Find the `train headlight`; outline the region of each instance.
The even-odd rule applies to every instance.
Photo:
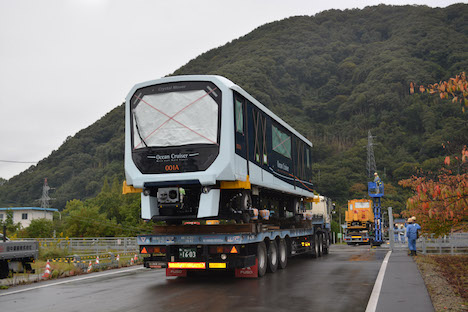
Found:
[[[150,194],[150,189],[146,188],[143,190],[143,194],[146,196],[149,196]]]

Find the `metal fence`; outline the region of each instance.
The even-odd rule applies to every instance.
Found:
[[[97,237],[95,238],[35,238],[15,239],[18,241],[35,241],[39,242],[39,248],[55,248],[67,250],[69,254],[92,255],[98,255],[110,252],[118,252],[125,253],[138,251],[138,246],[135,237],[118,237],[108,238]]]
[[[468,254],[468,233],[454,233],[441,237],[435,237],[435,234],[429,235],[425,235],[418,238],[416,246],[418,251],[424,254]],[[407,249],[407,238],[403,236],[399,236],[398,239],[394,238],[394,249]]]

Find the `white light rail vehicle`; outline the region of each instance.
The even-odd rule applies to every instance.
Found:
[[[304,212],[304,199],[313,198],[311,164],[311,142],[305,138],[241,88],[224,77],[216,76],[175,76],[138,84],[130,92],[126,99],[125,168],[127,190],[142,189],[142,218],[179,223],[183,220],[211,218],[236,219],[248,221],[258,213],[253,209],[270,211],[272,219],[282,219],[294,217]]]
[[[126,98],[125,167],[124,193],[141,192],[141,215],[144,220],[165,221],[166,226],[155,226],[154,234],[138,236],[141,253],[151,254],[144,259],[146,267],[165,267],[172,270],[203,269],[234,269],[239,270],[258,265],[258,276],[264,275],[267,266],[272,271],[284,267],[288,256],[304,253],[320,254],[328,250],[330,227],[327,205],[319,219],[308,211],[314,200],[319,201],[312,188],[311,142],[237,85],[222,76],[191,75],[168,77],[135,85]]]

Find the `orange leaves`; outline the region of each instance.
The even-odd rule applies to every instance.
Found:
[[[450,160],[450,156],[446,156],[444,162],[445,165],[449,166],[451,161]]]
[[[414,193],[407,201],[407,209],[405,214],[417,216],[418,221],[426,232],[440,233],[444,231],[449,231],[452,226],[459,223],[468,221],[468,173],[450,174],[450,170],[442,169],[434,180],[427,177],[418,177],[414,176],[409,179],[398,181],[401,186],[411,188]],[[464,147],[462,153],[462,159],[468,160],[468,149]],[[449,157],[447,157],[445,162],[447,164]]]
[[[432,196],[433,196],[433,199],[436,199],[439,195],[440,197],[441,191],[440,186],[438,185],[437,184],[434,188]]]
[[[439,94],[440,99],[449,99],[449,96],[453,103],[458,102],[463,105],[462,110],[464,112],[466,107],[468,107],[468,83],[466,79],[466,72],[462,72],[454,77],[456,78],[451,78],[447,81],[441,81],[438,83],[428,85],[427,88],[422,85],[418,87],[420,93],[428,92],[429,94],[433,95],[437,93]],[[410,94],[414,94],[415,90],[417,87],[414,82],[410,82]]]
[[[462,151],[462,161],[463,163],[467,161],[468,157],[468,150],[466,146],[465,145]]]
[[[447,82],[442,83],[442,81],[440,84],[439,91],[444,92],[446,91],[447,86]]]

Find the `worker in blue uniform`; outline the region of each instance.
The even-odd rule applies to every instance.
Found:
[[[394,227],[394,241],[395,243],[399,241],[399,230],[397,224],[395,224]]]
[[[381,192],[380,190],[382,182],[381,181],[380,177],[379,177],[377,172],[375,172],[374,175],[374,182],[376,185],[375,190],[375,194],[379,194]]]
[[[406,228],[406,235],[408,238],[408,242],[409,254],[407,255],[416,256],[416,240],[418,236],[418,232],[421,228],[418,224],[414,222],[413,218],[409,218],[407,222],[408,224]]]

